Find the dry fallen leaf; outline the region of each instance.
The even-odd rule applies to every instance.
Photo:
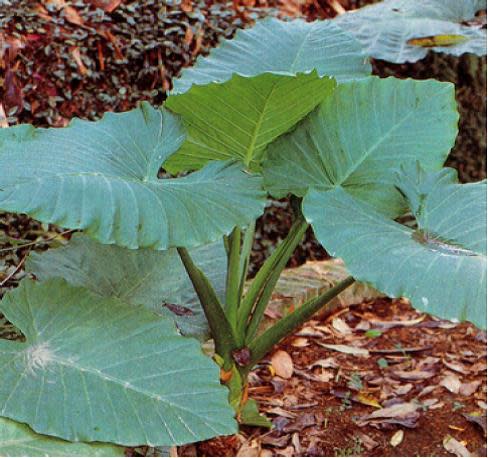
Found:
[[[479,400],[477,401],[477,405],[481,408],[485,410],[487,410],[487,406],[486,402]]]
[[[294,368],[292,360],[290,356],[287,352],[282,350],[277,350],[279,351],[275,352],[271,358],[271,364],[274,369],[276,375],[281,377],[285,379],[288,379],[292,377]]]
[[[470,372],[469,368],[468,370],[465,365],[458,362],[449,361],[443,360],[443,364],[448,368],[455,371],[460,373],[466,375],[470,373]]]
[[[329,371],[324,371],[323,369],[320,373],[316,374],[312,373],[314,372],[307,371],[303,371],[296,369],[295,368],[294,373],[297,375],[308,380],[319,382],[327,383],[335,377],[333,373]]]
[[[291,343],[292,346],[302,348],[300,347],[305,347],[309,345],[309,342],[307,338],[303,337],[298,337],[294,339],[293,340]]]
[[[459,393],[461,386],[461,382],[458,376],[454,375],[455,374],[450,374],[446,376],[439,382],[440,387],[441,386],[442,386],[452,393],[457,394]]]
[[[408,393],[413,388],[413,384],[409,383],[401,385],[400,385],[394,389],[395,394],[402,396]]]
[[[434,391],[437,387],[436,385],[429,385],[425,387],[424,387],[418,395],[418,398],[420,398]]]
[[[339,367],[338,363],[336,361],[333,357],[329,357],[327,358],[318,360],[306,367],[309,369],[311,369],[315,367],[328,368],[335,368]]]
[[[369,394],[362,392],[361,392],[355,396],[353,396],[353,400],[355,400],[360,403],[366,405],[378,408],[382,407],[378,400]]]
[[[300,438],[298,432],[296,432],[292,434],[292,445],[294,446],[295,450],[295,456],[300,456],[301,454],[301,447]]]
[[[451,436],[450,435],[446,435],[443,440],[443,446],[448,452],[453,454],[458,457],[469,457],[473,456],[463,444]]]
[[[340,399],[345,399],[349,401],[353,401],[361,404],[378,408],[382,407],[376,399],[372,396],[366,393],[354,393],[349,390],[342,389],[331,389],[330,392],[331,394]]]
[[[394,447],[398,446],[403,441],[404,435],[404,431],[402,430],[397,430],[393,435],[390,440],[390,444]]]
[[[406,416],[413,413],[417,411],[418,405],[413,403],[409,402],[405,403],[396,404],[392,406],[380,409],[366,416],[371,419],[378,418],[384,418],[401,417]]]
[[[367,435],[363,433],[359,432],[356,432],[356,436],[358,437],[361,442],[361,443],[366,449],[366,450],[370,451],[379,445],[380,444]]]
[[[319,345],[325,348],[335,351],[356,356],[364,357],[368,357],[369,355],[369,351],[365,349],[352,346],[337,344],[339,345],[330,344],[326,344],[318,342]]]
[[[344,335],[348,335],[352,333],[352,330],[342,318],[337,317],[332,320],[332,327],[341,334]]]
[[[266,409],[265,411],[267,414],[271,414],[283,417],[292,419],[296,417],[296,414],[293,413],[285,410],[280,407],[274,407],[270,409]]]
[[[464,383],[460,386],[459,393],[464,396],[470,396],[476,392],[478,388],[481,384],[481,380],[476,380],[468,383]]]
[[[406,371],[396,370],[398,371],[391,371],[391,375],[399,379],[409,381],[414,381],[425,380],[431,378],[435,375],[435,371],[431,370],[427,371],[418,370]]]
[[[371,325],[376,328],[376,327],[386,329],[397,327],[408,327],[417,324],[421,322],[425,319],[426,315],[423,315],[415,319],[409,320],[401,320],[383,321],[374,319],[370,321]]]
[[[244,443],[241,447],[237,453],[237,457],[258,457],[260,456],[261,448],[260,443],[256,440],[252,440]]]
[[[391,424],[398,424],[410,428],[414,428],[420,415],[417,410],[419,406],[413,403],[402,403],[377,410],[369,415],[363,416],[357,419],[356,422],[359,426],[364,426],[369,425],[377,427],[388,426]]]

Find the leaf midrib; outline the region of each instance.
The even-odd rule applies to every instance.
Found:
[[[249,166],[251,162],[254,158],[254,148],[262,126],[264,120],[264,116],[267,111],[270,101],[278,83],[280,80],[274,82],[270,91],[269,91],[262,109],[252,134],[251,141],[247,149],[245,157],[245,165]]]

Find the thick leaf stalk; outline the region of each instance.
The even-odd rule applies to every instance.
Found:
[[[222,357],[224,361],[224,369],[230,369],[232,365],[232,352],[238,348],[237,340],[233,329],[215,292],[212,286],[205,275],[194,263],[187,249],[179,246],[178,252],[185,268],[191,280],[205,313],[215,345],[216,353]]]
[[[300,242],[304,234],[308,227],[308,224],[300,213],[287,236],[275,250],[262,266],[252,283],[242,303],[238,313],[238,335],[246,335],[246,341],[249,341],[255,335],[272,292],[278,280],[280,275],[296,247]]]
[[[250,356],[250,361],[246,368],[248,371],[271,350],[273,346],[308,320],[325,305],[347,288],[355,282],[354,277],[349,277],[315,298],[308,301],[289,315],[283,318],[253,341],[249,344]]]

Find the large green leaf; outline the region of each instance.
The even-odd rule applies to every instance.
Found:
[[[403,170],[396,183],[407,199],[418,224],[418,228],[410,228],[388,219],[374,209],[351,196],[341,186],[325,193],[314,189],[305,197],[303,209],[307,219],[312,225],[317,237],[331,255],[343,258],[349,271],[358,280],[371,283],[374,287],[392,297],[408,297],[415,308],[449,319],[469,320],[481,327],[486,327],[486,182],[462,185],[455,183],[455,172],[448,169],[432,173],[418,172],[411,170]]]
[[[181,77],[175,80],[173,93],[184,93],[193,85],[205,85],[216,82],[222,83],[230,79],[235,74],[243,76],[256,76],[267,72],[292,76],[302,72],[309,72],[315,69],[320,76],[328,75],[333,77],[338,81],[345,81],[365,77],[371,73],[371,66],[365,56],[361,45],[351,34],[329,21],[317,21],[308,23],[300,19],[285,22],[271,17],[257,22],[252,28],[238,31],[233,39],[225,40],[206,57],[200,56],[193,67],[184,69]]]
[[[26,213],[44,222],[55,223],[64,227],[82,229],[103,243],[113,243],[130,248],[145,247],[160,249],[176,246],[195,246],[215,240],[224,233],[228,233],[237,225],[242,226],[260,215],[264,206],[264,198],[259,178],[243,172],[238,164],[220,163],[209,164],[203,171],[181,178],[162,180],[157,178],[158,171],[164,160],[178,149],[185,137],[178,118],[164,110],[153,109],[146,102],[136,109],[122,114],[107,113],[99,122],[75,120],[66,128],[37,129],[26,125],[0,130],[0,209]]]
[[[147,249],[132,250],[111,245],[103,245],[82,234],[75,234],[67,246],[42,253],[33,253],[29,256],[26,266],[27,270],[35,274],[37,278],[43,281],[57,277],[63,278],[71,284],[77,286],[82,286],[104,297],[116,297],[127,303],[144,306],[157,312],[173,318],[183,334],[203,338],[207,335],[208,328],[206,319],[197,296],[175,249],[164,251],[158,251]],[[190,252],[194,260],[207,276],[222,299],[225,292],[227,258],[222,242],[212,244],[192,249]]]
[[[175,80],[173,93],[166,102],[167,107],[183,116],[188,130],[189,138],[182,148],[165,163],[165,167],[172,172],[201,168],[207,161],[237,158],[253,169],[258,169],[266,145],[293,126],[316,106],[332,89],[335,84],[324,76],[333,77],[339,81],[346,81],[363,78],[370,74],[371,68],[359,44],[353,37],[331,22],[320,21],[310,23],[300,20],[284,22],[274,18],[258,22],[252,29],[238,31],[234,39],[225,41],[208,56],[199,58],[194,66],[183,71],[181,78]]]
[[[275,197],[282,197],[289,192],[302,197],[310,187],[322,190],[332,190],[339,184],[348,192],[362,200],[373,203],[381,211],[389,215],[398,215],[404,207],[404,201],[394,186],[392,170],[403,163],[419,160],[426,169],[437,169],[442,166],[456,137],[458,116],[453,85],[432,80],[421,81],[371,77],[365,80],[339,85],[335,92],[328,98],[292,132],[279,138],[269,146],[266,160],[263,165],[266,187]]]
[[[123,448],[114,445],[102,444],[72,443],[49,436],[37,434],[24,424],[18,423],[6,418],[0,417],[0,456],[7,457],[30,456],[59,456],[63,457],[78,456],[125,456]]]
[[[486,0],[386,0],[377,4],[364,7],[356,11],[344,14],[334,19],[335,23],[355,36],[363,45],[367,54],[373,57],[396,63],[414,62],[425,57],[429,49],[458,56],[467,52],[482,55],[486,55],[486,30],[481,23],[468,24],[475,19],[476,12],[482,9],[486,9]],[[437,37],[450,38],[454,44],[439,46],[434,41],[430,46],[427,42],[423,45],[408,43],[413,39]]]
[[[64,280],[58,279],[39,284],[29,280],[4,297],[0,305],[0,311],[25,334],[26,342],[0,340],[0,415],[28,424],[37,432],[74,441],[98,441],[129,445],[153,444],[158,445],[184,444],[219,435],[232,434],[236,429],[233,411],[227,401],[227,390],[219,384],[219,368],[203,354],[198,341],[178,335],[173,322],[143,308],[125,304],[116,298],[102,298],[85,289],[68,285]]]
[[[319,77],[317,72],[293,76],[267,73],[254,77],[246,77],[235,75],[231,80],[221,84],[212,84],[204,86],[194,86],[184,94],[169,96],[166,106],[183,117],[188,133],[188,139],[179,151],[163,165],[171,172],[199,168],[210,160],[238,159],[255,170],[259,167],[265,147],[273,140],[288,130],[313,109],[322,100],[333,91],[335,84],[334,80]]]

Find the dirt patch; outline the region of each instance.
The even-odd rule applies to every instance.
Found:
[[[476,456],[486,456],[484,431],[480,424],[486,425],[486,334],[470,324],[457,324],[438,320],[417,312],[404,300],[378,299],[353,306],[323,321],[310,321],[298,332],[284,341],[278,348],[290,355],[293,362],[293,376],[288,379],[277,377],[268,357],[251,375],[250,395],[260,403],[261,411],[272,420],[274,427],[271,431],[248,427],[238,436],[220,438],[179,449],[179,455],[216,456],[396,456],[452,456],[443,445],[449,436],[454,438]],[[385,411],[385,416],[374,416]]]

